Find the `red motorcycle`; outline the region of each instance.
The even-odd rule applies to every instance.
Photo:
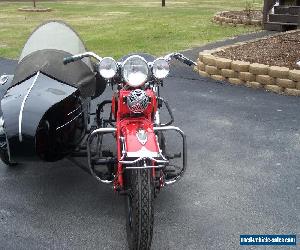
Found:
[[[64,65],[83,59],[85,57],[91,57],[97,60],[97,67],[100,74],[114,90],[112,100],[107,100],[98,105],[95,114],[96,126],[92,127],[87,141],[88,164],[90,173],[99,181],[106,184],[113,184],[114,190],[126,196],[127,228],[127,238],[130,249],[150,249],[153,231],[154,212],[153,203],[154,199],[162,187],[175,183],[182,177],[186,170],[187,162],[186,135],[177,127],[171,125],[174,121],[172,112],[167,102],[159,95],[159,87],[163,85],[163,79],[168,76],[170,69],[169,63],[173,58],[190,66],[196,65],[193,61],[178,53],[173,53],[157,59],[147,54],[139,54],[126,56],[117,62],[111,57],[102,58],[91,52],[85,53],[65,58]],[[182,152],[170,156],[166,150],[166,142],[164,133],[167,131],[174,131],[179,134],[182,140]],[[105,134],[112,134],[116,142],[116,151],[103,150]],[[170,116],[170,121],[162,125],[160,119],[160,110],[164,105]],[[175,158],[182,158],[182,164],[178,170],[170,164],[170,160]],[[104,115],[107,105],[109,110],[108,115]]]

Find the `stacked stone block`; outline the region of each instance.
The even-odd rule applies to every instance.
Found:
[[[258,26],[262,24],[262,22],[261,20],[257,20],[253,19],[253,20],[246,19],[234,18],[230,18],[222,16],[222,14],[227,12],[229,11],[218,12],[213,18],[213,21],[216,23],[221,24],[225,24],[234,26],[241,25],[256,25]]]
[[[213,79],[221,81],[227,81],[234,85],[244,85],[255,89],[262,88],[268,91],[281,94],[282,93],[295,96],[300,96],[300,70],[291,70],[285,67],[271,66],[262,64],[245,62],[243,61],[236,61],[224,58],[222,58],[212,55],[215,52],[225,48],[220,48],[216,50],[200,52],[197,62],[198,64],[197,69],[200,75],[206,77],[210,77]]]

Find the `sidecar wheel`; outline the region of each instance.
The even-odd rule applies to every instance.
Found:
[[[8,166],[10,167],[18,165],[16,164],[18,163],[14,163],[9,161],[9,157],[7,151],[4,152],[0,150],[0,158],[2,161],[4,163]]]
[[[149,250],[151,246],[153,232],[154,212],[153,206],[154,196],[154,186],[153,182],[152,169],[136,169],[132,170],[127,170],[125,174],[126,176],[125,180],[127,181],[129,192],[126,198],[126,224],[127,238],[130,250]]]

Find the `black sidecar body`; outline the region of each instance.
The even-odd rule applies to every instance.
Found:
[[[105,83],[99,76],[89,58],[86,58],[72,64],[64,65],[63,59],[69,56],[86,52],[86,48],[76,32],[63,22],[52,21],[40,25],[31,35],[23,48],[14,76],[7,76],[0,87],[1,108],[0,113],[0,154],[3,161],[8,164],[19,162],[38,160],[51,161],[58,161],[69,154],[78,147],[88,130],[89,110],[91,98],[101,95],[105,87]]]

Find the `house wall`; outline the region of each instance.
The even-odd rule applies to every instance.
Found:
[[[300,1],[298,0],[281,0],[279,1],[280,5],[289,5],[287,6],[291,5],[290,6],[296,5],[300,5]]]

